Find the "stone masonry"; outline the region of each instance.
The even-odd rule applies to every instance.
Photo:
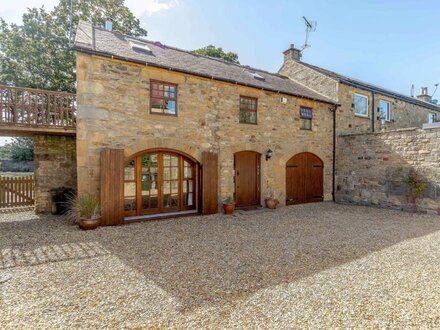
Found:
[[[35,209],[36,213],[48,213],[52,212],[52,205],[50,189],[61,187],[77,188],[76,164],[76,144],[75,137],[42,135],[37,135],[34,137],[35,171]]]
[[[315,154],[324,161],[324,188],[325,200],[332,200],[332,114],[328,104],[199,77],[77,52],[77,100],[78,104],[77,127],[77,148],[78,188],[80,193],[100,191],[100,150],[106,147],[123,148],[127,158],[140,151],[152,148],[169,148],[184,152],[200,162],[202,151],[216,151],[219,155],[219,202],[234,192],[234,177],[233,156],[235,152],[249,150],[261,153],[261,200],[272,195],[285,204],[285,168],[287,160],[298,153],[307,151]],[[150,79],[178,84],[178,116],[166,116],[150,113]],[[239,95],[258,98],[258,125],[239,124]],[[300,130],[299,106],[313,107],[314,115],[311,131]],[[264,161],[264,154],[268,148],[273,149],[273,159]],[[287,104],[280,103],[280,95],[287,98]]]
[[[420,207],[426,210],[437,210],[440,206],[440,128],[421,130],[423,129],[404,129],[387,132],[345,135],[338,137],[337,151],[336,200],[340,202],[345,202],[403,209],[411,207],[408,197],[409,191],[405,181],[411,168],[417,172],[426,186],[423,196],[420,201]]]

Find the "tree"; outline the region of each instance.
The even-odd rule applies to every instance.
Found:
[[[195,50],[194,49],[194,53],[201,55],[208,56],[225,60],[229,62],[239,64],[238,58],[238,54],[231,52],[225,53],[221,47],[218,48],[213,45],[209,45],[206,47]]]
[[[11,156],[12,160],[19,161],[33,161],[34,159],[34,153],[33,140],[32,138],[20,137],[16,137],[18,138],[13,138],[13,141],[9,144],[10,148]]]
[[[124,33],[135,36],[145,36],[148,32],[140,26],[140,22],[124,4],[124,0],[61,0],[59,4],[49,13],[45,11],[44,7],[28,9],[23,15],[23,25],[8,24],[0,17],[0,84],[3,84],[52,90],[75,92],[75,56],[70,46],[79,20],[86,20],[97,26],[103,26],[107,17],[112,19],[114,28]],[[72,1],[72,20],[71,25],[69,18],[71,1]]]

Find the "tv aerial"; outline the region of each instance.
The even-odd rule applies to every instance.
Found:
[[[309,33],[311,32],[315,32],[316,30],[317,25],[317,21],[311,21],[304,16],[301,18],[303,18],[306,28],[306,33],[304,45],[302,46],[301,51],[302,51],[310,47],[312,46],[309,44],[308,43]]]

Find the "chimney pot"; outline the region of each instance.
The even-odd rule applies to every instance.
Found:
[[[428,87],[421,87],[420,90],[420,95],[417,96],[417,100],[418,99],[422,101],[430,103],[432,102],[432,98],[428,93]]]

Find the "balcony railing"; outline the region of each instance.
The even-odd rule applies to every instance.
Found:
[[[36,128],[56,128],[75,129],[76,123],[76,95],[71,93],[61,92],[57,92],[27,88],[15,87],[0,85],[0,125],[29,127]]]

